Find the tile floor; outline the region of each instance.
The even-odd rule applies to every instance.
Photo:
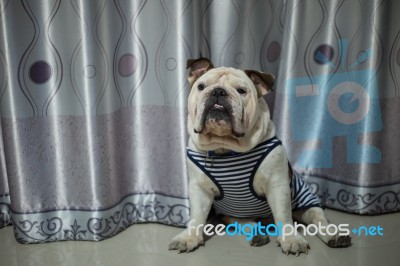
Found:
[[[400,231],[398,227],[400,223],[400,213],[377,216],[362,216],[345,214],[327,209],[327,216],[334,223],[349,223],[351,227],[379,225],[383,228],[383,236],[353,236],[353,244],[350,248],[332,249],[323,244],[317,237],[306,236],[312,248],[308,255],[303,254],[298,257],[284,255],[277,246],[273,237],[268,245],[261,247],[251,247],[243,236],[214,236],[207,242],[205,247],[200,247],[196,252],[180,254],[173,251],[168,251],[168,244],[171,238],[183,229],[157,224],[142,224],[132,226],[125,231],[110,239],[100,242],[62,242],[46,244],[28,245],[21,245],[15,241],[11,227],[0,229],[0,266],[27,265],[71,265],[75,266],[94,265],[108,265],[112,266],[123,265],[170,265],[179,266],[196,265],[235,266],[259,265],[334,266],[400,266]]]

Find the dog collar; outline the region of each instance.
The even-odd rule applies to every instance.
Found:
[[[219,154],[214,151],[208,151],[207,154],[207,158],[218,157],[232,156],[242,154],[237,152],[233,151],[230,151],[226,153],[222,154]]]
[[[239,155],[244,153],[242,153],[233,151],[229,151],[226,153],[221,154],[217,153],[214,151],[208,151],[207,154],[206,158],[223,157],[234,156]],[[280,140],[275,136],[259,144],[255,147],[252,150],[256,149],[261,146],[267,144],[273,145],[276,143],[280,145],[281,144],[282,144]]]

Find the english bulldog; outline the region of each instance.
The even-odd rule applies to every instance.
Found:
[[[329,225],[318,198],[310,192],[309,188],[300,175],[291,170],[282,142],[276,137],[275,127],[270,118],[270,111],[263,97],[272,90],[275,78],[273,75],[252,70],[242,70],[226,67],[214,68],[212,62],[206,58],[187,60],[188,78],[191,89],[188,100],[188,114],[187,127],[189,135],[187,157],[191,222],[189,227],[172,239],[168,249],[183,252],[189,252],[204,244],[203,234],[196,230],[197,225],[205,224],[210,211],[213,205],[216,212],[230,218],[223,220],[228,221],[235,219],[241,222],[248,221],[254,222],[258,219],[273,216],[275,224],[280,226],[293,225],[293,219],[307,225],[314,224],[324,229],[317,232],[320,239],[330,247],[345,247],[350,245],[351,239],[348,234],[327,234],[326,229]],[[278,235],[277,242],[285,254],[293,254],[308,253],[310,246],[301,234],[293,234],[283,237]],[[250,243],[254,246],[260,246],[269,242],[268,236],[254,236]]]

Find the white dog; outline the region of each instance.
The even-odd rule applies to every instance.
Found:
[[[272,90],[275,76],[251,70],[240,70],[226,67],[214,68],[210,60],[203,58],[188,60],[189,82],[192,88],[188,100],[188,118],[187,125],[189,136],[187,159],[189,179],[189,190],[191,217],[191,225],[205,224],[212,205],[217,212],[227,216],[242,219],[264,218],[272,215],[276,224],[293,225],[293,218],[305,224],[320,224],[323,228],[329,225],[317,197],[310,192],[307,185],[298,174],[292,172],[283,146],[275,134],[275,127],[270,118],[269,108],[262,97]],[[205,243],[202,234],[197,234],[192,226],[176,236],[169,245],[169,249],[188,252]],[[308,253],[309,245],[299,233],[284,237],[279,236],[277,240],[285,254],[293,254]],[[340,247],[349,246],[351,241],[350,236],[329,235],[319,231],[318,235],[329,247]],[[250,243],[256,247],[268,243],[268,237],[254,237]]]

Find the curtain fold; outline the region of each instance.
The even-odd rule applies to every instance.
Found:
[[[94,1],[78,0],[62,1],[0,0],[0,113],[1,117],[0,168],[0,228],[12,223],[17,240],[22,243],[38,243],[63,240],[100,240],[113,236],[130,225],[141,222],[155,222],[183,227],[189,220],[186,162],[186,101],[189,90],[186,78],[186,59],[203,56],[211,58],[215,65],[267,71],[277,76],[275,92],[265,97],[273,112],[273,118],[294,169],[303,174],[325,206],[354,213],[377,214],[398,211],[400,206],[399,130],[397,115],[400,74],[400,2],[394,0],[382,1],[356,1],[240,0],[203,1],[187,0],[134,0]]]

